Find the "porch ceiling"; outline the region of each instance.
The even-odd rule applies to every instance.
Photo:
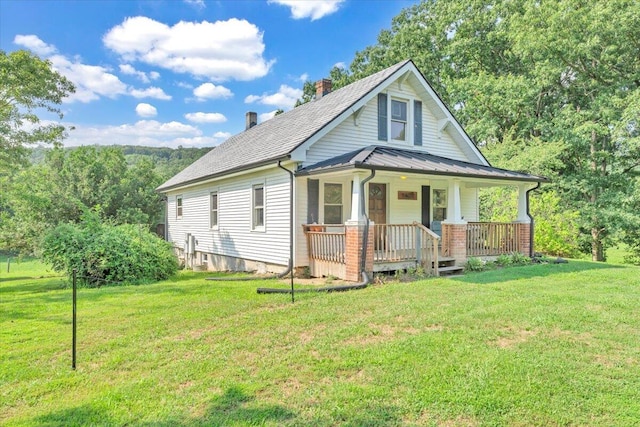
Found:
[[[313,175],[344,170],[353,169],[385,170],[406,173],[467,177],[502,180],[532,182],[550,182],[547,178],[514,171],[470,163],[438,156],[425,152],[391,147],[375,146],[371,146],[345,154],[305,167],[295,172],[299,176]]]

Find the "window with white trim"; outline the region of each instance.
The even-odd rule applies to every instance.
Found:
[[[253,196],[252,199],[252,229],[257,230],[264,229],[265,223],[265,191],[264,184],[257,184],[252,187]]]
[[[217,229],[218,225],[218,193],[219,192],[215,191],[210,193],[210,228]]]
[[[433,221],[442,221],[446,220],[447,216],[447,189],[433,189]]]
[[[408,102],[392,99],[391,102],[391,110],[390,135],[392,140],[401,141],[406,141],[407,135]]]
[[[176,217],[177,219],[181,219],[183,215],[183,200],[182,196],[176,196]]]
[[[324,224],[343,224],[343,201],[342,184],[328,183],[324,183]]]

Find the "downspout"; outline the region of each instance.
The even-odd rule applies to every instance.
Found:
[[[370,224],[370,220],[366,212],[365,205],[366,198],[365,197],[365,184],[369,181],[375,177],[375,170],[371,169],[371,174],[360,182],[361,212],[362,216],[366,219],[364,228],[363,233],[363,245],[361,255],[361,264],[362,280],[361,284],[364,285],[361,287],[366,287],[370,281],[370,279],[366,272],[366,260],[368,241],[369,230]]]
[[[530,220],[530,239],[529,256],[532,257],[534,256],[534,219],[530,212],[530,198],[529,200],[530,195],[529,193],[540,188],[541,183],[539,181],[536,186],[526,191],[526,213]]]
[[[290,276],[291,298],[292,303],[295,301],[294,296],[294,285],[292,267],[293,269],[294,245],[294,179],[294,175],[292,171],[286,168],[281,165],[281,161],[278,161],[278,167],[288,173],[290,178],[290,187],[289,191],[290,201],[289,207],[290,211],[289,242],[290,249],[288,269],[291,273]]]
[[[370,282],[370,279],[365,271],[366,267],[366,259],[370,221],[368,215],[366,214],[364,189],[367,182],[374,178],[375,174],[375,170],[372,170],[370,175],[361,181],[360,185],[361,205],[361,213],[366,220],[363,232],[363,245],[361,255],[361,262],[360,266],[362,277],[362,281],[352,285],[344,285],[310,289],[299,289],[295,292],[301,293],[314,292],[337,292],[360,289],[366,288]],[[272,288],[258,288],[257,293],[261,294],[284,293],[292,293],[292,301],[293,299],[293,274],[292,277],[292,285],[291,290]]]
[[[290,176],[290,234],[289,238],[290,250],[290,255],[287,268],[284,272],[274,275],[259,278],[251,277],[228,278],[218,277],[207,278],[204,280],[215,281],[245,281],[264,280],[279,279],[289,275],[291,279],[291,290],[286,293],[292,292],[292,302],[294,302],[294,296],[293,275],[292,271],[293,265],[293,197],[294,190],[293,188],[294,182],[294,173],[283,167],[279,159],[277,166],[281,169],[285,170]],[[257,293],[261,293],[259,288]]]

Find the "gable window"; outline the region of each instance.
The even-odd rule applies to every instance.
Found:
[[[210,195],[210,228],[215,229],[217,228],[218,224],[218,192],[211,192]]]
[[[342,224],[343,212],[342,184],[324,183],[324,224]]]
[[[177,219],[181,219],[183,215],[183,200],[182,196],[177,196],[176,199],[176,217]]]
[[[264,184],[258,184],[253,186],[252,211],[252,229],[263,229],[265,224],[264,191]]]
[[[391,134],[391,139],[393,140],[406,141],[407,116],[407,102],[403,101],[395,100],[391,100],[391,124],[390,128]]]

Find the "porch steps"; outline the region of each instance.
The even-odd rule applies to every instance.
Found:
[[[460,275],[464,272],[464,268],[459,266],[455,266],[455,259],[450,257],[439,257],[438,262],[438,272],[439,276],[455,276]]]

